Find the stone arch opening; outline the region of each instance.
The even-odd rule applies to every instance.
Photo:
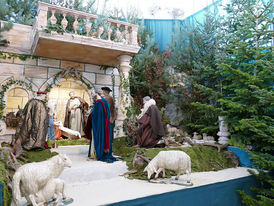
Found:
[[[69,99],[69,93],[73,91],[74,92],[76,96],[80,97],[89,105],[93,104],[92,103],[91,93],[89,91],[87,87],[80,82],[72,79],[69,80],[59,81],[58,85],[54,85],[50,90],[48,94],[48,107],[55,113],[55,117],[57,121],[60,121],[64,123],[65,117],[66,106]]]
[[[27,102],[28,102],[29,98],[29,94],[26,89],[19,87],[15,87],[11,89],[7,92],[7,95],[6,106],[3,112],[3,114],[5,117],[8,113],[13,112],[14,112],[15,115],[19,109],[23,109]]]
[[[8,112],[15,112],[15,114],[18,110],[18,104],[22,110],[24,107],[28,100],[34,97],[35,95],[35,91],[39,90],[38,89],[31,81],[26,78],[22,77],[17,78],[16,80],[14,77],[10,77],[1,82],[2,87],[4,85],[7,87],[4,94],[1,97],[1,103],[2,101],[5,105],[5,109],[4,107],[3,112],[4,117]],[[15,109],[15,107],[16,103],[17,105]]]

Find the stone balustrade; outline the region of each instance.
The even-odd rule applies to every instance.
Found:
[[[138,44],[137,39],[138,25],[136,25],[116,20],[111,19],[109,18],[105,20],[101,19],[96,15],[91,14],[79,11],[58,6],[49,4],[42,2],[38,2],[38,14],[36,23],[33,25],[39,30],[43,30],[49,25],[59,25],[62,29],[64,33],[71,33],[77,35],[86,35],[87,37],[122,43],[126,45],[132,45],[137,46]],[[68,24],[68,19],[73,20],[72,26]]]

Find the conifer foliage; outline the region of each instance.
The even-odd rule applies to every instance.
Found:
[[[273,1],[249,0],[232,0],[226,7],[227,15],[223,20],[220,32],[222,41],[220,45],[221,50],[218,62],[219,68],[223,77],[222,86],[223,98],[219,99],[222,108],[227,114],[233,141],[245,144],[249,144],[253,146],[252,156],[254,160],[254,165],[259,171],[257,177],[260,181],[260,188],[256,188],[258,201],[250,197],[241,192],[245,205],[273,205],[274,197],[274,184],[273,180],[274,166],[274,160],[273,156],[274,146],[274,140],[273,136],[274,132],[274,112],[273,114],[274,102],[273,80],[274,74],[273,43]],[[268,169],[268,173],[263,171]]]
[[[181,28],[174,37],[174,39],[170,47],[171,54],[169,60],[169,64],[174,70],[174,76],[176,81],[173,88],[171,89],[170,102],[175,104],[178,109],[182,111],[183,117],[179,123],[180,127],[182,127],[189,133],[197,132],[201,134],[205,132],[211,135],[216,135],[218,130],[218,115],[221,110],[218,106],[217,100],[220,94],[219,90],[220,79],[220,75],[217,70],[216,57],[218,50],[218,39],[216,34],[216,30],[219,24],[217,16],[214,12],[207,11],[203,21],[199,22],[194,20],[193,22],[184,21],[180,27]],[[178,73],[181,74],[179,77]]]

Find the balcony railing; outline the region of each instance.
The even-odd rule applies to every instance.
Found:
[[[36,23],[34,26],[38,31],[45,30],[49,25],[54,26],[61,28],[64,33],[69,33],[77,35],[84,35],[91,38],[95,38],[100,39],[111,42],[115,42],[120,43],[126,45],[138,46],[137,38],[138,26],[133,24],[111,19],[110,18],[103,20],[96,15],[91,14],[62,7],[45,3],[40,1],[38,4],[38,14]]]

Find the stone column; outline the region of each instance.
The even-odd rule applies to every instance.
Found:
[[[38,10],[37,8],[38,13],[37,16],[38,30],[41,30],[42,28],[47,26],[47,16],[48,8],[48,4],[41,2],[39,2],[38,5]]]
[[[219,132],[216,134],[219,136],[218,143],[223,144],[223,145],[228,143],[229,138],[230,134],[228,131],[228,126],[226,122],[225,123],[226,116],[220,116],[218,117],[219,121]]]
[[[130,61],[132,57],[128,55],[122,55],[120,56],[119,57],[119,65],[118,67],[120,78],[119,94],[118,99],[118,113],[116,123],[115,134],[115,138],[125,136],[125,134],[123,131],[123,122],[126,118],[126,108],[130,105],[132,97],[130,96],[129,79],[129,70],[131,69],[130,62]]]

